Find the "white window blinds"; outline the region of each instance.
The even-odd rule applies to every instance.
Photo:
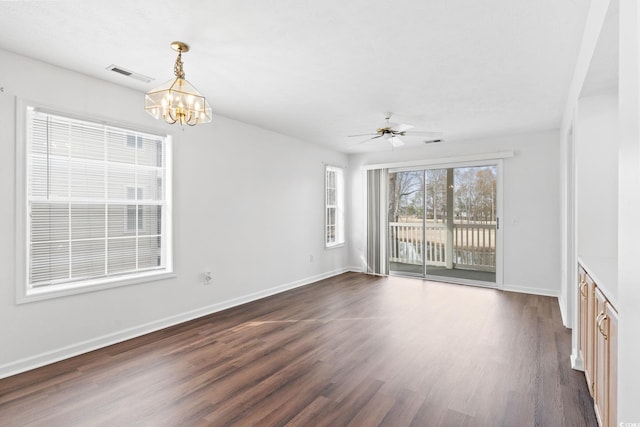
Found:
[[[26,112],[27,144],[27,196],[28,288],[36,288],[68,283],[81,284],[99,283],[101,279],[128,278],[155,271],[166,272],[170,265],[167,261],[168,232],[167,165],[167,137],[61,116],[29,107]]]

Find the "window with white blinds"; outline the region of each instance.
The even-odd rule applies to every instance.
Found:
[[[331,247],[344,244],[344,182],[343,169],[331,166],[327,166],[325,170],[325,247]]]
[[[169,200],[167,194],[169,175],[168,161],[170,138],[165,135],[157,135],[59,115],[28,106],[26,110],[26,191],[27,289],[43,290],[63,286],[78,287],[143,277],[171,272]]]

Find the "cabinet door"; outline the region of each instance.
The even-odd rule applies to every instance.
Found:
[[[606,320],[605,318],[608,346],[608,388],[607,401],[608,425],[612,427],[617,426],[617,368],[618,364],[617,355],[617,339],[618,323],[617,312],[608,302],[606,305]]]
[[[580,356],[583,361],[583,365],[586,370],[587,356],[587,332],[588,324],[587,315],[588,307],[587,300],[588,294],[587,283],[585,279],[587,273],[581,268],[579,268],[578,275],[578,286],[579,308],[579,332],[580,330],[579,346]]]
[[[596,312],[595,295],[595,284],[589,275],[585,274],[587,297],[587,310],[586,321],[587,319],[586,337],[585,375],[589,390],[592,396],[594,395],[594,385],[595,379],[594,375],[595,369],[595,335],[596,317],[599,312]]]
[[[596,288],[595,299],[597,314],[595,321],[595,330],[596,334],[595,341],[595,370],[594,401],[596,416],[598,420],[598,424],[603,427],[608,425],[607,399],[609,379],[608,340],[608,332],[607,327],[609,324],[607,317],[606,304],[606,300],[600,290]]]

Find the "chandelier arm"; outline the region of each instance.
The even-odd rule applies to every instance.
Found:
[[[194,126],[196,123],[197,125],[197,116],[195,115],[195,111],[192,106],[189,108],[188,109],[188,120],[186,120],[186,123],[190,126]]]
[[[166,123],[171,124],[175,124],[178,120],[178,118],[174,118],[174,117],[171,112],[171,111],[170,107],[163,116],[164,119]],[[171,120],[167,120],[167,113],[168,115]]]

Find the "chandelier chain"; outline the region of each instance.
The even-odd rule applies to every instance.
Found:
[[[175,63],[174,68],[174,73],[177,78],[185,79],[185,74],[183,69],[183,65],[181,57],[182,53],[182,52],[181,48],[178,52],[178,56]]]

